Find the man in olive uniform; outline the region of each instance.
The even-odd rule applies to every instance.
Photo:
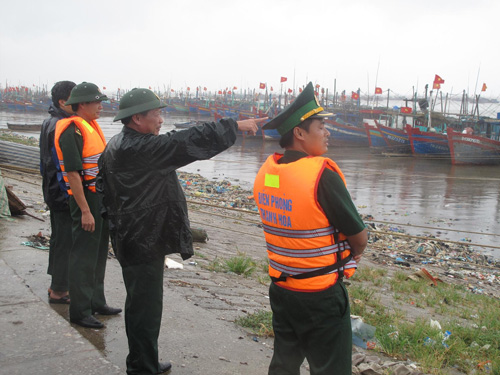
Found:
[[[129,348],[127,359],[127,374],[155,374],[170,371],[170,362],[158,363],[158,341],[162,312],[164,259],[166,254],[179,253],[185,260],[193,255],[192,240],[185,197],[177,177],[176,169],[198,160],[208,159],[227,149],[235,142],[238,129],[253,134],[257,131],[257,124],[267,119],[236,121],[224,118],[217,123],[207,123],[181,131],[159,134],[163,120],[160,109],[166,106],[152,90],[138,88],[130,91],[122,97],[115,121],[120,120],[125,125],[120,133],[111,139],[99,161],[98,191],[104,193],[103,201],[109,221],[111,239],[114,251],[121,265],[127,296],[125,306],[125,322]]]
[[[330,114],[324,112],[314,94],[313,85],[309,83],[295,101],[266,125],[262,129],[277,129],[281,136],[280,146],[285,149],[284,154],[274,154],[268,158],[257,174],[254,186],[254,195],[261,217],[268,251],[270,276],[272,280],[269,292],[271,308],[273,312],[274,352],[269,369],[271,375],[289,374],[298,375],[305,357],[308,361],[311,375],[351,374],[352,339],[348,293],[341,279],[352,276],[367,244],[367,230],[356,209],[346,188],[344,176],[335,161],[321,156],[327,152],[329,132],[325,127],[324,118]]]
[[[55,144],[64,180],[70,197],[69,202],[72,224],[73,245],[70,252],[69,265],[69,292],[71,297],[70,310],[70,321],[81,326],[91,328],[104,328],[103,324],[91,314],[112,315],[120,313],[121,309],[109,307],[104,296],[104,281],[109,239],[108,225],[100,216],[99,199],[95,189],[95,178],[98,172],[97,161],[105,147],[106,142],[100,126],[95,120],[99,118],[102,107],[101,101],[108,99],[95,84],[84,82],[73,88],[66,104],[72,106],[75,116],[60,120],[56,123]]]
[[[70,304],[68,289],[68,263],[69,253],[72,246],[71,218],[68,201],[68,195],[62,181],[62,177],[54,143],[55,128],[58,120],[72,116],[73,112],[71,106],[66,104],[75,83],[70,81],[59,81],[51,89],[52,103],[48,110],[50,117],[43,121],[40,137],[40,171],[42,175],[42,187],[44,200],[50,210],[51,233],[48,266],[47,273],[51,275],[51,284],[49,290],[49,302],[56,304]]]

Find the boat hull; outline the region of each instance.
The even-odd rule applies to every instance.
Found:
[[[382,125],[377,122],[376,125],[380,135],[384,140],[385,144],[386,144],[384,152],[399,154],[403,154],[408,155],[412,153],[409,137],[407,132],[403,129],[392,128]]]
[[[450,158],[450,151],[447,136],[443,134],[431,132],[424,132],[416,128],[413,128],[407,124],[406,129],[409,139],[413,155],[421,157]]]
[[[12,130],[21,131],[40,131],[42,126],[42,124],[19,124],[7,123],[7,125],[8,129]]]
[[[495,165],[500,164],[500,141],[493,140],[480,136],[459,133],[449,129],[448,134],[448,140],[453,165]]]
[[[339,123],[333,120],[325,120],[326,127],[329,131],[332,137],[331,142],[336,145],[341,146],[346,146],[365,147],[369,146],[368,136],[367,136],[365,127],[357,127],[352,125]]]

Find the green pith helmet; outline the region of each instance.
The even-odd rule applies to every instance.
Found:
[[[309,82],[308,84],[292,103],[269,122],[262,127],[264,130],[269,129],[277,129],[282,136],[305,120],[311,118],[324,118],[333,115],[330,113],[325,113],[314,93],[312,82]]]
[[[131,116],[136,114],[155,109],[167,107],[167,105],[161,102],[160,98],[152,91],[144,88],[134,88],[123,96],[120,101],[119,110],[113,121],[117,121]]]
[[[98,86],[92,83],[84,82],[75,86],[72,90],[70,96],[66,102],[66,105],[98,101],[108,100],[108,97],[99,90]]]

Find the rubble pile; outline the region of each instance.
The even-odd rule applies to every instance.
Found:
[[[186,195],[189,198],[195,198],[208,203],[216,204],[221,207],[242,209],[257,212],[257,208],[254,202],[252,191],[245,190],[227,180],[217,181],[211,181],[200,175],[182,172],[178,172],[178,177]]]
[[[369,221],[374,219],[368,215],[363,218],[368,225],[370,230],[369,247],[376,250],[371,253],[373,261],[380,264],[398,266],[404,268],[411,268],[420,269],[422,265],[433,266],[441,270],[440,274],[447,279],[454,279],[465,284],[471,292],[479,294],[489,294],[498,298],[500,295],[498,291],[500,286],[500,261],[477,251],[470,245],[451,243],[437,239],[428,235],[418,235],[425,239],[397,237],[396,233],[406,233],[403,229],[383,224],[376,224]],[[389,235],[377,232],[392,232],[396,235]],[[485,290],[486,285],[490,290]]]
[[[352,375],[382,375],[386,374],[399,375],[413,375],[422,374],[417,365],[410,361],[403,362],[399,361],[386,361],[375,355],[367,355],[364,353],[358,352],[360,353],[354,353],[352,357]]]

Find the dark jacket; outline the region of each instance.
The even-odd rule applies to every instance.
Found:
[[[41,131],[39,144],[40,150],[40,170],[42,177],[42,188],[45,202],[51,210],[60,211],[69,210],[68,201],[68,196],[65,190],[61,186],[62,177],[54,144],[55,127],[58,120],[72,116],[60,108],[57,108],[51,104],[48,111],[51,117],[44,120]],[[58,173],[60,179],[58,179]]]
[[[152,134],[142,134],[124,126],[122,131],[111,139],[99,160],[99,174],[96,187],[103,200],[103,208],[108,219],[112,246],[122,267],[147,263],[162,259],[166,254],[179,253],[184,260],[193,256],[192,239],[185,196],[177,177],[176,169],[198,160],[209,159],[233,145],[236,139],[237,125],[235,121],[230,119],[224,119],[217,123],[208,123],[177,132],[172,132],[156,136]]]

